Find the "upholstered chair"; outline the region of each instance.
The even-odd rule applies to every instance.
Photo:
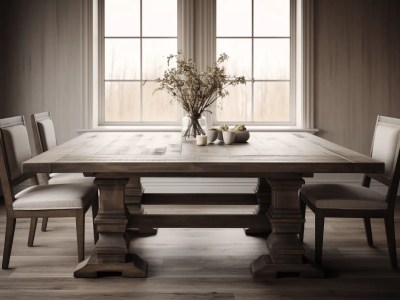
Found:
[[[28,246],[32,246],[35,233],[37,218],[60,217],[75,217],[78,249],[78,261],[84,260],[84,237],[85,213],[91,205],[92,202],[97,201],[98,193],[96,188],[91,184],[80,184],[76,183],[66,184],[38,185],[38,180],[36,174],[22,172],[22,163],[31,157],[31,152],[28,135],[23,116],[0,119],[0,175],[2,188],[5,201],[6,215],[6,228],[2,268],[8,269],[15,230],[15,226],[17,218],[31,218]],[[15,194],[14,191],[15,186],[27,180],[32,180],[33,185]],[[98,215],[96,206],[93,210],[93,216]]]
[[[37,154],[47,151],[57,146],[57,141],[54,124],[53,123],[50,112],[40,112],[42,113],[32,114],[31,117],[31,122],[33,134],[36,153]],[[47,174],[46,172],[42,177],[46,184],[67,183],[93,183],[94,177],[84,177],[82,173],[53,173]],[[41,231],[46,231],[48,222],[48,218],[44,218],[42,221]],[[97,205],[97,203],[93,203],[93,205]]]
[[[304,185],[300,190],[299,195],[301,201],[303,216],[307,205],[315,214],[315,261],[321,265],[323,243],[324,223],[325,218],[329,217],[350,218],[363,218],[368,246],[373,246],[372,232],[370,218],[384,218],[389,255],[392,268],[397,270],[397,258],[395,238],[394,215],[395,203],[399,184],[400,172],[400,119],[378,116],[373,139],[371,152],[371,156],[377,160],[385,163],[385,174],[365,174],[363,181],[361,186],[357,186],[341,184],[314,184]],[[372,178],[388,187],[386,196],[370,189],[370,184]],[[304,225],[300,235],[300,240],[303,240],[304,234]]]

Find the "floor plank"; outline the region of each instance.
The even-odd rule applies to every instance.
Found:
[[[151,300],[156,299],[198,299],[202,300],[215,299],[239,300],[278,299],[400,299],[400,272],[391,271],[387,252],[383,220],[372,220],[375,248],[369,248],[366,243],[362,220],[352,219],[326,219],[323,259],[323,266],[327,273],[327,279],[280,278],[258,283],[252,280],[249,268],[250,263],[260,255],[268,253],[264,238],[247,237],[242,229],[159,229],[157,236],[132,238],[129,250],[138,254],[149,263],[149,277],[144,279],[125,279],[118,277],[111,277],[95,279],[75,279],[72,275],[77,263],[77,254],[74,218],[50,219],[47,232],[41,232],[39,226],[35,240],[35,247],[27,248],[29,220],[18,220],[10,264],[11,269],[0,271],[0,299],[12,298],[17,299],[133,299]],[[213,207],[195,206],[169,206],[169,213],[235,213],[251,212],[253,207],[245,206]],[[313,260],[314,235],[313,215],[308,211],[305,235],[306,256]],[[90,212],[86,218],[86,257],[93,249],[93,239]],[[2,254],[5,225],[5,210],[0,206],[0,250]],[[400,218],[400,209],[396,210],[397,245],[399,246]],[[166,209],[159,206],[149,206],[145,208],[151,213],[162,213]]]

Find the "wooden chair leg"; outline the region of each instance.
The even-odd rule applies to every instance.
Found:
[[[315,260],[317,264],[321,264],[322,256],[323,241],[324,229],[324,217],[321,216],[316,213],[315,216]]]
[[[47,230],[48,219],[47,217],[42,219],[41,231],[44,232]]]
[[[2,269],[8,269],[11,253],[14,236],[16,220],[15,218],[9,218],[7,215],[6,228],[5,236],[4,249],[3,254]]]
[[[38,218],[33,218],[35,217],[31,218],[29,234],[28,241],[28,247],[33,247],[34,240],[37,224],[37,222]]]
[[[370,247],[373,247],[373,238],[372,234],[371,223],[370,218],[364,218],[364,225],[366,234],[367,242]]]
[[[84,238],[85,222],[85,218],[84,211],[82,210],[78,210],[76,216],[76,228],[77,238],[78,258],[78,262],[80,262],[84,260]]]
[[[396,245],[395,236],[394,217],[393,215],[391,216],[385,217],[385,225],[387,242],[388,246],[388,250],[391,264],[391,266],[394,270],[398,270],[397,261]]]
[[[92,203],[92,211],[93,225],[94,243],[96,244],[99,238],[99,234],[98,233],[97,228],[94,221],[98,213],[98,199],[96,198]]]
[[[300,207],[301,213],[304,219],[304,223],[301,224],[301,227],[299,235],[299,240],[302,244],[304,239],[305,222],[306,205],[305,202],[300,199]]]

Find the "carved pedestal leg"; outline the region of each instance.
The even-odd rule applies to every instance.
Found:
[[[141,184],[140,177],[134,177],[130,177],[125,189],[125,203],[127,207],[129,214],[133,215],[138,214],[144,214],[146,213],[141,205],[142,196],[143,192],[143,188]],[[147,228],[138,228],[140,234],[149,235],[153,235],[157,234],[157,229],[149,227]]]
[[[254,279],[261,279],[279,276],[289,274],[295,274],[304,277],[320,277],[324,274],[305,261],[304,256],[304,249],[298,237],[304,219],[300,210],[300,203],[298,197],[298,191],[303,183],[303,179],[299,177],[297,178],[268,178],[267,181],[271,188],[271,205],[267,212],[267,215],[270,221],[272,229],[272,233],[268,236],[267,244],[270,254],[261,256],[251,264],[251,269]]]
[[[94,252],[89,258],[78,265],[77,269],[74,273],[74,277],[97,277],[100,272],[121,272],[123,277],[146,277],[148,264],[136,255],[130,255],[128,252],[129,248],[125,233],[128,220],[124,201],[125,187],[128,181],[128,178],[120,178],[110,179],[96,178],[94,182],[98,187],[100,191],[98,214],[95,219],[95,224],[99,234],[99,239],[95,246]]]
[[[269,186],[265,178],[259,178],[258,181],[255,191],[258,204],[255,210],[254,209],[254,214],[259,215],[266,215],[266,214],[271,202],[271,191]],[[264,236],[268,235],[271,231],[269,227],[269,229],[263,228],[247,228],[249,229],[245,229],[246,236],[247,235],[260,235]]]

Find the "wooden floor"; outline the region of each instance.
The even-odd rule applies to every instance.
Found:
[[[72,274],[77,262],[77,256],[74,219],[49,219],[48,232],[37,231],[34,248],[27,248],[28,220],[18,220],[10,265],[11,269],[0,271],[0,299],[145,299],[239,299],[244,300],[265,299],[400,299],[400,272],[394,272],[390,267],[387,253],[383,222],[379,220],[373,220],[373,230],[376,248],[369,248],[365,240],[362,221],[350,219],[326,219],[323,261],[328,277],[324,279],[281,278],[262,282],[253,282],[248,265],[260,255],[268,253],[263,238],[247,237],[241,229],[160,229],[156,236],[135,238],[131,242],[131,252],[133,250],[149,263],[149,276],[145,279],[125,279],[118,277],[113,277],[94,279],[74,279]],[[305,236],[306,253],[309,258],[313,257],[314,235],[313,215],[308,212]],[[90,212],[86,219],[86,256],[93,250],[93,241]],[[169,207],[171,213],[198,211],[202,213],[211,211],[209,207]],[[2,252],[5,227],[5,214],[4,207],[0,207],[0,246]],[[228,207],[221,211],[221,207],[213,207],[215,212],[234,212],[253,211],[248,207]],[[400,210],[396,211],[397,246],[399,251],[400,241]],[[166,212],[162,207],[151,206],[149,212]]]

